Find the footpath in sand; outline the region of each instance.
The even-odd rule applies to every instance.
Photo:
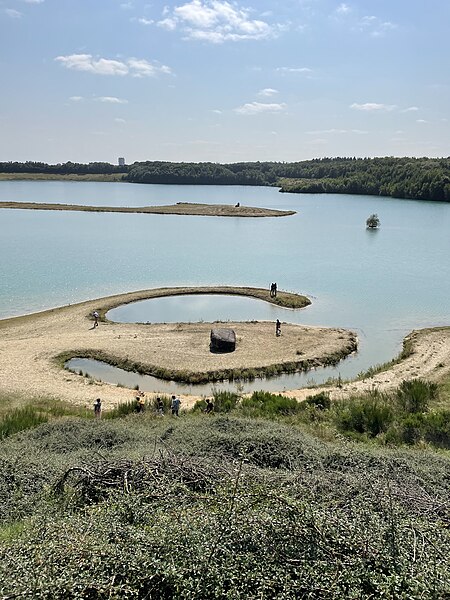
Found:
[[[236,331],[237,347],[235,352],[224,354],[212,354],[209,349],[210,323],[132,324],[101,322],[98,328],[93,328],[92,314],[95,309],[102,315],[110,307],[147,297],[194,292],[187,288],[175,290],[169,288],[120,295],[0,321],[0,392],[29,399],[41,396],[52,397],[90,408],[96,398],[100,396],[106,409],[133,398],[133,390],[93,380],[62,369],[55,358],[60,354],[69,352],[74,356],[86,356],[91,351],[145,365],[155,365],[164,369],[200,372],[229,369],[258,368],[304,360],[319,366],[337,355],[344,357],[356,348],[355,333],[337,328],[308,327],[283,323],[281,337],[276,337],[274,322],[242,322],[225,324]],[[361,381],[349,383],[340,388],[320,388],[329,391],[332,398],[375,389],[386,391],[399,385],[402,380],[420,377],[436,380],[450,371],[450,328],[435,328],[411,333],[409,337],[412,349],[410,356],[388,370]],[[286,395],[302,400],[318,391],[313,389],[291,390]],[[191,406],[196,398],[184,396],[183,407]],[[202,288],[200,293],[217,293],[218,288]],[[241,293],[249,288],[237,288]]]

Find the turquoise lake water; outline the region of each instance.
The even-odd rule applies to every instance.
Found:
[[[360,345],[358,353],[341,363],[331,374],[350,377],[374,364],[389,360],[400,351],[403,338],[411,329],[450,324],[450,204],[363,196],[280,194],[276,188],[253,188],[237,186],[165,186],[118,183],[68,182],[0,182],[0,200],[138,206],[173,203],[182,201],[235,204],[297,210],[293,217],[254,219],[160,215],[75,213],[0,209],[0,318],[17,315],[111,294],[160,286],[239,285],[267,287],[275,280],[279,288],[308,295],[314,304],[299,312],[299,322],[313,325],[346,327],[357,331]],[[378,213],[381,223],[380,230],[366,231],[365,220],[372,213]],[[318,382],[329,375],[328,371],[310,373],[308,378]]]

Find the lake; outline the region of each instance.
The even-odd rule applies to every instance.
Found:
[[[116,293],[161,286],[244,285],[267,287],[275,280],[281,289],[308,295],[314,304],[299,312],[301,324],[351,328],[357,332],[360,344],[359,352],[331,370],[318,370],[288,385],[295,386],[306,378],[319,382],[330,375],[350,377],[374,364],[390,360],[400,351],[403,338],[411,329],[449,324],[450,272],[450,204],[364,196],[280,194],[276,188],[231,186],[168,186],[119,183],[0,181],[0,200],[136,206],[191,202],[247,205],[298,211],[291,217],[249,219],[163,215],[75,213],[0,209],[1,238],[0,314],[2,318]],[[377,213],[382,224],[379,230],[366,231],[365,220],[372,213]]]

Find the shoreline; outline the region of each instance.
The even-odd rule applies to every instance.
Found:
[[[106,297],[0,321],[0,392],[31,397],[44,396],[57,398],[81,405],[89,405],[100,394],[106,409],[131,398],[132,390],[100,382],[89,381],[62,368],[57,356],[88,356],[94,352],[103,352],[110,357],[149,368],[154,366],[166,371],[178,371],[180,380],[185,372],[212,373],[212,378],[221,378],[223,372],[236,372],[243,369],[267,369],[274,365],[308,361],[316,365],[347,353],[354,349],[351,344],[353,334],[344,330],[284,324],[282,338],[275,337],[274,323],[268,322],[239,322],[226,325],[235,328],[238,341],[236,352],[228,354],[212,354],[209,349],[211,323],[139,324],[114,323],[105,319],[103,315],[113,306],[146,298],[193,293],[236,294],[256,297],[292,307],[294,301],[299,308],[311,302],[303,296],[279,291],[276,299],[271,299],[269,291],[258,288],[236,288],[223,286],[199,288],[160,288]],[[103,316],[99,326],[94,329],[91,315],[95,309]]]
[[[111,307],[147,298],[196,293],[215,293],[248,295],[271,301],[269,291],[256,288],[236,288],[224,286],[199,288],[161,288],[120,294],[0,320],[0,393],[29,398],[52,397],[78,405],[90,407],[96,397],[101,396],[106,410],[133,398],[134,390],[84,378],[61,368],[57,357],[65,353],[75,356],[86,356],[97,351],[126,362],[128,366],[137,365],[198,372],[213,370],[266,368],[278,363],[292,363],[298,360],[301,347],[301,360],[319,361],[337,352],[349,354],[353,332],[335,328],[305,327],[287,323],[283,323],[283,335],[279,338],[275,337],[272,322],[240,322],[226,324],[236,329],[238,348],[235,352],[225,355],[212,355],[209,351],[209,334],[212,323],[126,324],[111,322],[104,317]],[[398,386],[402,380],[420,377],[436,380],[450,372],[450,327],[436,327],[411,332],[404,340],[410,348],[408,355],[387,368],[364,379],[351,381],[340,386],[322,386],[281,392],[300,401],[320,391],[327,391],[332,399],[372,390],[385,391]],[[303,302],[305,297],[280,291],[278,299],[287,302],[292,296]],[[94,329],[91,315],[95,309],[101,314],[100,326]],[[185,407],[191,406],[199,396],[181,395]]]
[[[104,213],[149,214],[167,214],[185,216],[202,216],[258,218],[265,217],[277,217],[290,216],[296,214],[296,211],[287,211],[254,207],[212,204],[194,203],[187,203],[180,202],[173,205],[150,206],[140,207],[122,207],[79,205],[70,204],[2,201],[0,204],[0,209],[55,211],[87,212]]]

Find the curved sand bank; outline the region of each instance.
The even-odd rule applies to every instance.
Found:
[[[211,325],[207,323],[138,325],[103,322],[95,330],[90,316],[95,309],[104,315],[113,306],[146,298],[175,294],[200,293],[237,293],[270,299],[268,291],[254,288],[210,288],[166,288],[123,294],[0,321],[0,392],[21,395],[25,398],[48,396],[90,407],[97,396],[101,396],[106,409],[135,397],[132,390],[90,380],[63,370],[54,358],[65,352],[82,355],[94,351],[149,365],[157,364],[165,368],[200,370],[232,368],[249,368],[299,360],[298,350],[303,353],[299,358],[319,361],[334,353],[346,353],[354,338],[352,333],[341,329],[329,329],[283,324],[281,338],[274,336],[274,324],[265,322],[226,324],[236,330],[238,345],[236,352],[224,355],[210,354],[209,349],[209,334]],[[450,372],[450,326],[413,332],[407,339],[412,348],[411,354],[396,365],[367,379],[346,384],[341,388],[326,388],[334,398],[376,388],[385,391],[397,386],[402,380],[420,377],[435,380]],[[314,394],[316,390],[300,389],[285,393],[300,400]],[[183,397],[184,407],[194,404],[196,397]],[[285,293],[281,293],[277,297],[279,302]]]
[[[52,203],[16,202],[0,202],[0,208],[11,209],[46,210],[91,212],[161,214],[204,216],[241,217],[277,217],[293,215],[296,211],[288,211],[242,206],[205,204],[197,203],[179,203],[172,205],[137,207],[123,207],[93,206],[75,205]]]
[[[74,403],[89,406],[100,395],[106,408],[134,397],[131,390],[87,379],[62,369],[55,358],[59,355],[84,356],[97,352],[112,357],[149,366],[155,365],[164,369],[203,372],[219,370],[251,368],[258,369],[277,364],[307,361],[318,366],[337,356],[343,357],[355,348],[355,335],[345,330],[283,324],[281,337],[275,337],[275,323],[264,322],[227,323],[227,327],[234,327],[237,337],[237,350],[229,354],[211,354],[209,348],[211,323],[181,324],[123,324],[106,321],[94,329],[91,314],[96,309],[103,315],[112,306],[144,298],[183,293],[233,293],[270,298],[268,291],[255,288],[167,288],[119,295],[0,321],[0,391],[27,396],[50,396]],[[279,293],[276,300],[281,303],[282,299],[293,302],[293,297],[301,304],[309,301],[304,297],[293,294]]]

